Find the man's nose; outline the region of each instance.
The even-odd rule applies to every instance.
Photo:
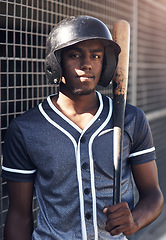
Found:
[[[91,60],[89,56],[86,56],[82,58],[81,65],[81,70],[91,70],[92,68]]]

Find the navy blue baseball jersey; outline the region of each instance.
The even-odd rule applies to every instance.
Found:
[[[106,215],[103,213],[103,209],[106,204],[112,205],[113,201],[113,122],[112,99],[97,92],[100,104],[98,110],[93,118],[86,127],[82,130],[74,123],[58,110],[53,104],[50,96],[42,103],[12,121],[7,131],[3,150],[4,158],[2,169],[2,176],[8,180],[27,182],[28,181],[34,181],[39,207],[37,226],[34,231],[32,239],[39,240],[65,240],[74,239],[93,240],[126,239],[123,234],[113,237],[105,230]],[[122,201],[128,202],[130,209],[134,207],[133,189],[131,171],[131,165],[146,163],[155,159],[155,152],[150,128],[144,113],[138,108],[127,104],[126,108],[123,147],[122,196]]]

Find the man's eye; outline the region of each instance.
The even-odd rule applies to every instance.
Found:
[[[74,53],[70,54],[70,57],[73,58],[79,58],[80,56],[80,55],[76,53]]]
[[[94,54],[93,53],[92,58],[96,59],[100,59],[102,57],[100,55]]]

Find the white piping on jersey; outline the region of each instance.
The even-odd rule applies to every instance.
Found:
[[[100,105],[98,110],[94,117],[84,129],[81,134],[78,142],[78,146],[72,135],[56,123],[47,115],[42,106],[42,104],[39,104],[39,109],[42,114],[46,119],[48,121],[54,126],[56,127],[69,137],[70,139],[73,143],[75,150],[76,160],[77,172],[77,176],[79,188],[80,208],[81,219],[82,235],[82,240],[87,240],[87,235],[85,219],[84,202],[83,192],[82,177],[81,171],[80,150],[80,142],[82,137],[85,132],[94,122],[99,116],[101,114],[103,107],[103,102],[101,94],[97,92],[99,99]],[[97,222],[96,201],[96,194],[95,189],[94,170],[93,162],[92,145],[95,138],[98,134],[106,125],[110,119],[112,114],[112,109],[111,100],[109,99],[110,108],[109,113],[105,121],[91,137],[89,143],[89,152],[90,164],[91,184],[92,193],[93,215],[93,222],[95,235],[95,239],[93,240],[98,240],[98,232]],[[68,121],[69,119],[65,117],[62,113],[60,113],[58,109],[53,105],[52,108],[54,110],[61,116],[65,119],[73,126],[73,122],[72,121]],[[50,97],[49,99],[48,97],[48,102],[51,107],[52,104]],[[74,127],[77,129],[75,126]]]
[[[96,203],[96,195],[95,191],[94,174],[93,159],[93,155],[92,157],[90,157],[90,171],[91,181],[92,199],[93,218],[93,224],[94,228],[95,238],[94,240],[98,240],[98,233],[97,220]],[[79,139],[78,146],[79,156],[80,158],[80,142],[81,138],[85,132],[94,122],[99,116],[101,114],[103,107],[103,103],[101,94],[98,92],[96,92],[98,96],[100,104],[99,108],[97,112],[93,118],[87,125],[83,130],[81,135]],[[92,146],[92,142],[90,145],[90,141],[89,142],[89,147],[91,144],[91,148]],[[92,136],[96,134],[94,133],[91,137],[90,139],[91,141]],[[90,152],[89,151],[89,156],[90,156]],[[80,165],[81,167],[81,162]]]
[[[97,119],[100,115],[102,111],[103,107],[103,102],[102,97],[100,93],[96,91],[97,94],[99,99],[100,105],[98,109],[98,110],[95,115],[92,119],[86,126],[83,130],[81,136],[82,138],[82,136],[85,132]]]
[[[46,119],[49,122],[54,126],[64,133],[65,135],[69,137],[69,138],[72,142],[74,146],[76,158],[77,174],[77,175],[79,190],[80,208],[81,220],[82,234],[82,238],[83,240],[87,240],[87,236],[85,220],[84,207],[83,191],[82,180],[81,170],[80,163],[79,149],[75,140],[72,135],[56,123],[47,115],[42,106],[42,104],[39,104],[39,109],[42,114]]]
[[[108,115],[106,119],[100,127],[94,132],[89,141],[89,152],[90,166],[91,184],[92,193],[93,209],[93,220],[95,236],[95,240],[98,240],[98,235],[97,218],[97,212],[96,199],[95,182],[94,171],[94,167],[93,162],[94,164],[92,149],[92,145],[95,138],[99,133],[108,123],[112,115],[112,101],[109,97],[109,111]]]
[[[61,112],[60,112],[52,102],[51,100],[51,96],[55,96],[56,95],[51,95],[47,97],[47,101],[49,105],[52,109],[54,111],[62,118],[75,128],[77,131],[81,133],[82,131],[82,129],[80,128],[68,118]]]
[[[111,131],[113,131],[113,128],[109,129],[107,129],[101,132],[98,136],[101,136]]]
[[[23,174],[32,174],[36,172],[36,168],[35,170],[24,170],[14,169],[2,166],[2,169],[5,171],[16,173]]]
[[[95,115],[92,119],[83,130],[79,127],[66,116],[60,111],[56,108],[56,106],[52,103],[51,98],[51,96],[55,96],[55,94],[51,95],[47,97],[47,101],[49,105],[52,109],[54,111],[62,118],[66,121],[72,126],[79,132],[82,133],[86,131],[93,123],[98,117],[100,114],[103,108],[102,98],[100,93],[97,90],[96,92],[97,94],[99,99],[100,105]]]
[[[128,158],[137,156],[141,155],[151,152],[155,151],[155,147],[151,147],[151,148],[143,150],[133,153],[128,156],[130,157]]]

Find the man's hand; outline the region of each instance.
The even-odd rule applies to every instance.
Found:
[[[107,214],[107,218],[106,225],[105,229],[113,236],[122,233],[126,236],[128,236],[132,234],[137,231],[137,225],[134,221],[132,214],[127,203],[126,202],[122,202],[115,205],[110,206],[108,205],[105,206],[103,212]]]
[[[112,236],[122,233],[126,236],[130,236],[130,235],[147,226],[157,218],[160,214],[162,210],[164,202],[163,195],[160,189],[158,181],[158,176],[156,162],[152,161],[143,164],[133,165],[132,170],[133,175],[139,194],[139,200],[131,212],[127,203],[125,202],[119,203],[115,205],[111,206],[107,205],[105,206],[103,211],[107,216],[106,226],[105,228]]]

